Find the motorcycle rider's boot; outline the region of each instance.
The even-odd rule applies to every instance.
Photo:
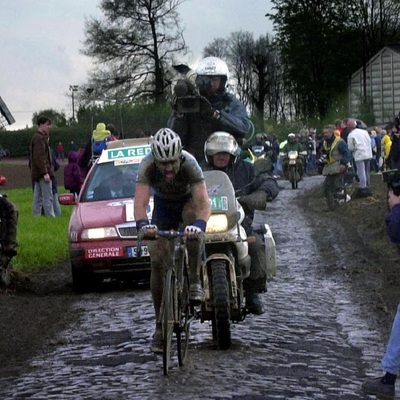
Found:
[[[250,294],[246,294],[246,307],[249,313],[251,313],[257,315],[261,315],[265,313],[265,309],[264,308],[259,294],[257,293],[248,293]]]
[[[163,353],[163,344],[162,329],[162,325],[158,323],[157,322],[155,333],[153,334],[152,341],[150,347],[151,351],[155,353]]]
[[[204,291],[200,283],[194,283],[190,284],[189,296],[190,302],[194,305],[200,305],[203,301],[204,303]]]

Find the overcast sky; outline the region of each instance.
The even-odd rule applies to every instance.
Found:
[[[0,24],[1,54],[0,95],[7,105],[16,121],[8,130],[19,129],[32,125],[31,120],[34,112],[50,108],[65,112],[68,118],[72,116],[72,102],[68,94],[70,85],[84,84],[87,79],[87,72],[91,66],[90,59],[80,54],[82,47],[84,23],[85,17],[101,17],[98,5],[101,0],[1,0]],[[192,53],[185,58],[190,67],[200,58],[203,48],[217,37],[228,37],[231,32],[242,30],[252,32],[256,38],[267,33],[272,34],[272,24],[264,15],[271,10],[271,3],[267,0],[189,0],[180,6],[179,11],[186,42]]]

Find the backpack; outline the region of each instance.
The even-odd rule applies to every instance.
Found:
[[[100,156],[103,150],[106,149],[107,145],[107,144],[111,139],[110,135],[109,137],[108,135],[106,138],[100,141],[98,139],[97,141],[93,139],[92,142],[92,150],[93,156]]]
[[[107,143],[107,142],[111,140],[111,133],[110,131],[106,129],[106,125],[103,123],[98,123],[96,127],[96,130],[93,131],[92,138],[92,155],[95,157],[99,157],[104,149],[106,149]]]

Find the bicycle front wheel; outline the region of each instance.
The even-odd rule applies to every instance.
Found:
[[[164,286],[163,299],[163,306],[162,324],[163,334],[163,369],[164,375],[168,375],[171,358],[172,337],[173,335],[177,305],[176,304],[176,293],[175,276],[173,271],[169,269],[166,274]]]

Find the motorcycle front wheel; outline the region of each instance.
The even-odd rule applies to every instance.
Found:
[[[214,317],[212,322],[213,326],[213,331],[216,335],[219,349],[225,350],[229,348],[231,344],[230,313],[229,285],[228,284],[226,272],[226,265],[224,261],[216,260],[211,263],[212,276],[213,294]]]

